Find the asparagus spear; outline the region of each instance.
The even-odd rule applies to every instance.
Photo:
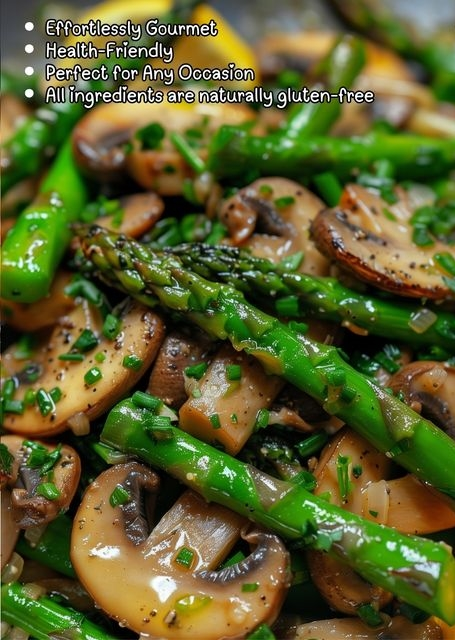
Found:
[[[36,598],[28,592],[27,585],[22,585],[16,581],[2,586],[1,592],[2,618],[4,622],[22,629],[38,640],[49,640],[49,638],[70,638],[74,640],[118,640],[118,636],[113,636],[100,627],[89,620],[81,613],[57,603],[48,596],[43,596]]]
[[[329,170],[341,179],[349,179],[356,170],[368,170],[374,162],[386,158],[395,166],[397,180],[404,179],[427,179],[445,174],[449,170],[455,167],[455,140],[404,134],[389,134],[373,132],[360,136],[341,138],[321,136],[288,138],[283,139],[276,136],[254,136],[243,129],[230,125],[223,125],[213,137],[209,146],[208,167],[217,178],[241,179],[244,183],[246,174],[251,178],[263,175],[278,175],[300,180]]]
[[[71,237],[69,223],[75,220],[86,201],[87,196],[85,183],[78,171],[72,153],[71,141],[69,138],[59,152],[46,178],[42,183],[37,198],[19,216],[14,226],[7,235],[1,249],[2,270],[1,275],[1,291],[4,298],[22,302],[33,302],[45,296],[48,292],[56,270]]]
[[[331,555],[348,564],[367,580],[388,590],[407,602],[451,622],[455,621],[455,561],[447,545],[413,536],[407,536],[395,530],[362,518],[310,493],[300,485],[277,479],[198,440],[170,424],[162,425],[162,418],[143,406],[138,406],[131,398],[122,401],[110,411],[101,434],[101,439],[104,443],[165,470],[201,494],[206,500],[218,502],[259,523],[290,540],[298,541],[313,548],[326,550]]]
[[[364,294],[344,286],[335,278],[314,276],[290,271],[288,262],[276,264],[266,259],[254,257],[248,251],[226,245],[212,246],[197,243],[178,245],[169,251],[179,257],[183,264],[209,280],[220,280],[238,288],[260,306],[266,306],[274,311],[285,310],[281,315],[314,317],[341,323],[351,323],[367,330],[372,334],[418,346],[438,346],[451,352],[455,351],[455,316],[451,313],[432,308],[435,318],[434,322],[424,333],[418,333],[412,329],[413,319],[427,307],[413,303],[404,303],[400,300],[378,298],[371,294]]]
[[[429,484],[455,498],[455,442],[440,429],[350,366],[335,347],[316,342],[248,303],[241,292],[227,285],[210,282],[184,267],[183,263],[175,256],[157,254],[135,241],[96,226],[81,226],[76,230],[89,265],[109,284],[121,289],[149,305],[160,305],[166,309],[177,312],[215,337],[222,339],[228,338],[237,350],[244,350],[258,359],[268,372],[281,376],[317,400],[327,412],[342,419],[380,450],[395,458],[397,462]]]

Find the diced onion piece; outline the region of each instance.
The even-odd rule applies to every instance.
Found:
[[[25,530],[24,536],[27,541],[31,547],[36,546],[44,532],[47,526],[47,522],[45,524],[37,526],[30,527]]]
[[[418,334],[422,334],[430,328],[437,320],[437,316],[434,312],[427,308],[423,308],[412,315],[410,322],[408,323],[411,329]]]
[[[7,584],[15,581],[19,579],[23,569],[24,563],[24,559],[20,555],[15,552],[13,552],[8,562],[3,569],[1,576],[2,583]]]
[[[42,586],[32,582],[31,582],[24,585],[23,590],[27,597],[32,599],[37,600],[42,596],[46,594],[46,589]]]
[[[90,424],[89,420],[87,416],[84,412],[79,412],[71,416],[68,420],[68,425],[73,433],[77,436],[84,436],[90,434]]]

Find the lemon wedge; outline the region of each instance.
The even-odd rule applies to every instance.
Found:
[[[255,86],[260,84],[257,59],[252,50],[242,38],[214,8],[206,4],[200,4],[193,11],[189,22],[196,24],[208,24],[211,19],[215,21],[218,32],[216,36],[197,37],[182,36],[177,39],[174,45],[174,59],[172,63],[173,68],[176,69],[181,65],[186,63],[198,68],[226,68],[231,61],[239,68],[249,68],[254,71],[255,79],[246,81],[228,82],[222,84],[227,87],[239,89],[251,89]]]
[[[77,18],[79,24],[87,23],[91,20],[100,20],[101,23],[110,24],[123,24],[127,19],[134,23],[141,23],[145,22],[151,18],[159,18],[172,10],[173,4],[173,0],[131,0],[127,3],[123,0],[107,0],[87,9],[79,14]],[[111,36],[107,38],[93,38],[90,36],[82,36],[76,37],[71,35],[63,41],[64,46],[73,46],[78,42],[91,40],[96,47],[103,47],[107,39],[111,40],[116,39]]]

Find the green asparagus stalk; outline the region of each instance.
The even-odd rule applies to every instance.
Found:
[[[2,270],[1,275],[1,291],[4,298],[21,302],[33,302],[47,295],[57,268],[71,237],[69,223],[76,220],[87,199],[86,185],[76,166],[72,153],[71,141],[69,138],[61,149],[41,186],[37,198],[19,216],[15,224],[6,237],[1,249]]]
[[[134,403],[132,399],[125,399],[110,411],[101,434],[101,441],[128,454],[137,456],[153,466],[163,469],[201,494],[206,500],[220,503],[289,539],[317,549],[323,549],[336,558],[348,564],[367,580],[392,592],[400,598],[451,623],[455,620],[455,562],[450,549],[445,545],[421,538],[402,534],[398,531],[362,518],[310,493],[300,485],[275,478],[192,437],[176,427],[158,424],[152,411]]]
[[[364,294],[342,285],[337,279],[328,277],[317,277],[289,270],[289,264],[275,264],[269,260],[252,256],[248,251],[228,246],[213,246],[195,243],[173,247],[171,253],[178,256],[184,265],[205,278],[225,282],[241,290],[259,306],[264,306],[276,312],[283,311],[282,315],[312,317],[340,323],[350,323],[367,330],[370,334],[408,343],[415,346],[438,346],[455,353],[455,315],[433,307],[434,321],[422,334],[413,330],[414,319],[428,307],[415,303],[405,303],[401,300],[380,298],[369,293]]]
[[[36,561],[45,566],[53,569],[69,577],[75,578],[75,573],[70,558],[70,542],[72,526],[72,521],[66,514],[62,514],[48,524],[40,538],[36,543],[30,544],[22,533],[16,545],[16,551],[24,557]]]
[[[248,303],[241,292],[227,285],[210,282],[186,268],[176,256],[158,255],[140,243],[96,226],[80,226],[76,231],[81,239],[81,245],[89,264],[107,283],[124,291],[151,306],[160,305],[166,309],[177,312],[213,336],[222,339],[229,339],[237,350],[243,350],[257,358],[268,372],[281,376],[317,400],[328,413],[338,416],[381,451],[392,457],[405,468],[436,488],[455,498],[455,442],[439,428],[350,366],[335,347],[318,343]]]
[[[276,175],[301,180],[328,171],[332,172],[341,179],[350,179],[357,170],[369,170],[374,162],[386,158],[394,165],[396,179],[426,179],[438,177],[455,167],[455,140],[407,134],[390,134],[373,132],[360,136],[346,138],[319,136],[284,139],[273,135],[265,136],[255,136],[244,130],[230,125],[223,125],[214,136],[209,144],[208,168],[218,179],[242,179],[243,184],[247,175],[252,178],[264,175]]]
[[[363,67],[366,59],[364,44],[360,39],[346,34],[337,42],[329,53],[319,64],[316,73],[317,78],[322,80],[323,88],[332,93],[338,93],[340,87],[350,88]],[[341,114],[342,106],[338,100],[333,100],[329,102],[307,102],[292,106],[285,122],[277,134],[281,139],[326,134]]]
[[[71,638],[71,640],[118,640],[118,637],[111,635],[103,629],[89,620],[81,613],[57,603],[49,597],[44,595],[36,599],[27,589],[27,585],[22,585],[16,581],[2,586],[1,592],[2,618],[4,622],[24,630],[37,640],[49,640],[49,638]]]

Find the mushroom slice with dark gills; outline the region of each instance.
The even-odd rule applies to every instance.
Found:
[[[117,335],[104,336],[103,329],[104,321],[99,309],[84,300],[57,324],[46,343],[38,348],[27,361],[14,361],[14,344],[4,360],[8,367],[7,373],[19,383],[14,393],[14,399],[23,403],[23,413],[5,413],[3,425],[8,431],[30,437],[52,436],[70,428],[79,434],[88,432],[89,421],[99,416],[117,400],[124,396],[138,381],[152,363],[164,337],[164,322],[158,314],[139,303],[127,299],[118,312],[119,325]],[[34,369],[34,376],[24,376],[18,369]]]
[[[415,361],[406,365],[389,380],[388,385],[395,394],[401,393],[404,401],[415,410],[431,420],[455,440],[455,367],[443,362],[435,361]]]
[[[71,546],[71,559],[79,578],[98,606],[122,625],[151,639],[190,640],[241,639],[261,623],[272,623],[277,616],[288,587],[290,578],[288,553],[278,537],[251,526],[244,518],[220,505],[209,504],[190,490],[186,491],[149,533],[147,524],[140,514],[139,495],[142,490],[154,494],[158,492],[158,476],[147,467],[136,462],[113,466],[100,475],[87,490],[74,519]],[[249,556],[240,562],[216,571],[241,534],[245,540],[255,547]]]
[[[275,262],[297,252],[304,252],[300,271],[314,275],[328,275],[329,262],[316,248],[314,242],[310,237],[310,226],[312,221],[323,208],[324,204],[319,198],[297,182],[281,177],[271,177],[258,179],[223,202],[218,215],[221,221],[227,226],[232,244],[249,247],[255,255],[265,257]]]
[[[454,296],[444,278],[447,274],[438,265],[435,259],[436,254],[451,251],[450,246],[436,239],[430,246],[419,246],[413,242],[413,229],[410,219],[415,208],[411,195],[402,189],[398,190],[399,200],[391,205],[378,195],[359,185],[346,185],[339,206],[321,211],[311,225],[311,235],[318,249],[326,256],[342,268],[360,279],[381,289],[404,296],[441,300]]]
[[[8,484],[11,491],[11,516],[19,528],[25,529],[46,524],[68,509],[77,489],[81,473],[81,464],[79,456],[73,448],[66,444],[58,445],[36,441],[28,441],[18,436],[9,434],[2,437],[2,441],[14,457],[13,474]]]

